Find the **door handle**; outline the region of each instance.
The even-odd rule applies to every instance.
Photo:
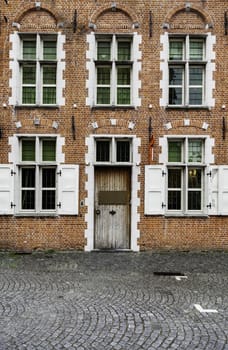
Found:
[[[116,213],[117,212],[112,209],[112,210],[108,212],[112,215],[115,215]]]
[[[100,215],[100,209],[96,209],[96,214],[99,215]]]

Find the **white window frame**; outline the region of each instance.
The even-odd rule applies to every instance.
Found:
[[[12,48],[10,51],[10,62],[11,76],[9,83],[12,93],[9,99],[9,104],[18,107],[30,106],[31,107],[46,107],[55,108],[59,106],[65,105],[65,97],[62,95],[65,87],[65,81],[63,78],[63,73],[65,69],[65,49],[64,51],[65,36],[61,32],[55,33],[21,33],[15,32],[10,35],[10,41]],[[34,64],[36,67],[36,94],[35,103],[29,104],[22,103],[22,67],[25,62],[28,64]],[[43,104],[43,90],[42,71],[44,65],[52,65],[56,67],[56,98],[55,103],[51,104],[52,103]],[[32,59],[23,58],[23,40],[25,40],[33,37],[36,42],[36,58]],[[56,59],[43,59],[43,41],[49,41],[47,40],[56,41]]]

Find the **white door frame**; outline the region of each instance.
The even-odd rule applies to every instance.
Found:
[[[141,157],[138,150],[141,143],[141,140],[135,136],[123,135],[109,135],[101,135],[99,136],[106,137],[119,136],[133,139],[132,140],[131,184],[131,230],[130,234],[131,240],[130,249],[135,252],[139,251],[138,239],[140,235],[138,228],[138,224],[140,220],[140,215],[138,212],[138,208],[140,204],[140,199],[138,195],[140,188],[140,183],[138,179],[138,175],[140,174],[140,165]],[[95,158],[94,149],[94,138],[99,135],[91,135],[86,139],[86,145],[88,148],[88,152],[85,157],[86,166],[85,168],[85,172],[87,176],[87,180],[85,184],[85,188],[87,192],[87,196],[85,200],[85,204],[87,207],[87,213],[85,216],[85,220],[87,224],[87,229],[85,229],[85,236],[87,243],[85,246],[85,251],[92,251],[94,248],[94,188],[95,184],[94,173],[94,162]]]

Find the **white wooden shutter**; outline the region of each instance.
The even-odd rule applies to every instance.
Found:
[[[14,178],[13,165],[8,164],[6,165],[0,164],[0,215],[13,215],[14,211]]]
[[[218,200],[218,215],[228,215],[228,165],[222,165],[220,166],[219,167],[219,173],[218,186],[219,190],[218,195],[219,195]]]
[[[79,204],[78,206],[79,194],[79,165],[65,165],[58,166],[58,172],[57,170],[58,176],[58,213],[62,215],[78,215],[78,210]]]
[[[209,215],[218,215],[218,207],[219,189],[218,184],[219,174],[219,170],[218,166],[211,166],[206,169],[206,178],[208,185],[208,197],[206,200],[207,211]]]
[[[164,214],[164,209],[166,205],[165,200],[165,181],[166,175],[164,169],[166,169],[162,166],[156,165],[153,166],[149,165],[145,167],[145,207],[144,211],[146,215],[159,215]]]

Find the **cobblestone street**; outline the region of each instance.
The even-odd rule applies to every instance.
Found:
[[[86,350],[152,350],[156,349],[207,350],[228,350],[228,253],[221,252],[207,253],[174,252],[158,253],[147,252],[143,253],[109,253],[53,252],[38,252],[27,255],[0,252],[0,350],[26,349],[31,350],[67,349]]]

